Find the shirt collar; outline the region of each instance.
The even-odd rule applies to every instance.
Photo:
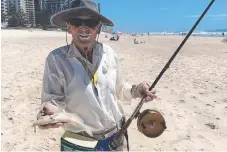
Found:
[[[75,56],[80,56],[81,57],[82,56],[78,49],[76,47],[74,43],[72,41],[69,47],[69,50],[67,54],[68,59],[69,58]]]

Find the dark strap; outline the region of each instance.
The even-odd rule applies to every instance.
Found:
[[[102,140],[106,139],[110,137],[118,132],[125,121],[123,117],[118,123],[117,121],[117,124],[113,127],[107,130],[100,131],[94,132],[93,131],[93,136],[88,135],[85,131],[83,131],[76,134],[78,134],[86,137],[91,138],[98,140]]]
[[[126,129],[126,132],[124,133],[125,139],[126,137],[127,147],[128,152],[129,150],[129,144],[128,133]]]
[[[129,152],[129,142],[128,135],[128,131],[126,130],[124,134],[124,135],[126,139],[127,145],[127,149]],[[123,119],[122,126],[125,124],[126,120],[126,118],[124,116]]]

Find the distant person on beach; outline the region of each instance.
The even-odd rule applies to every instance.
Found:
[[[120,33],[117,32],[113,32],[112,37],[111,36],[110,40],[118,41],[120,37]]]
[[[136,39],[135,37],[134,39],[134,44],[139,44],[139,43]]]
[[[46,59],[45,64],[41,102],[40,111],[37,116],[37,120],[42,120],[42,117],[56,114],[60,112],[67,114],[73,114],[82,119],[84,124],[93,130],[91,135],[85,130],[78,129],[77,124],[71,124],[70,121],[59,121],[49,124],[38,126],[42,129],[57,128],[61,126],[64,128],[65,132],[61,139],[61,151],[86,151],[90,150],[105,151],[109,151],[109,144],[114,138],[116,134],[125,122],[125,115],[122,107],[119,101],[130,101],[134,98],[141,98],[146,95],[145,101],[151,101],[156,98],[155,91],[149,91],[149,86],[144,82],[134,85],[130,85],[124,81],[123,74],[121,73],[119,60],[115,51],[109,45],[98,42],[98,36],[100,33],[102,25],[113,26],[113,22],[99,13],[98,6],[93,0],[72,0],[69,4],[65,4],[67,9],[60,12],[51,17],[51,21],[52,25],[62,28],[66,28],[68,33],[72,36],[72,41],[68,45],[57,48],[50,53]],[[123,137],[118,145],[116,150],[120,151],[129,149],[127,131],[125,135],[127,145]],[[92,142],[96,141],[94,147],[88,147]],[[73,138],[73,140],[66,140],[69,138]]]
[[[114,33],[116,34],[116,40],[118,41],[120,37],[120,32],[118,31]]]
[[[224,31],[222,34],[223,38],[224,36]]]

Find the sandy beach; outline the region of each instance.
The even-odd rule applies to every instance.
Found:
[[[145,136],[137,130],[136,121],[135,119],[129,129],[129,139],[131,151],[227,151],[227,47],[227,43],[222,42],[223,38],[219,37],[192,37],[191,36],[186,43],[169,68],[156,86],[157,94],[160,99],[144,105],[141,110],[149,108],[156,109],[162,113],[166,120],[167,125],[167,129],[160,137],[152,139]],[[47,130],[41,130],[37,129],[36,134],[31,126],[36,117],[40,103],[40,99],[44,66],[46,58],[50,51],[65,44],[65,32],[34,30],[1,30],[1,55],[2,53],[1,86],[1,151],[59,151],[60,138],[63,132],[62,128]],[[139,36],[135,37],[128,35],[121,36],[119,41],[111,41],[103,35],[100,35],[99,41],[108,44],[114,48],[117,53],[120,60],[124,76],[126,81],[131,84],[137,84],[144,80],[151,84],[159,73],[183,39],[185,37],[179,36]],[[139,100],[133,100],[130,105],[123,104],[126,115],[129,116],[135,108]],[[134,38],[145,43],[139,44],[132,43]]]

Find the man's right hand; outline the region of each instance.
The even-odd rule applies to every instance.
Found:
[[[38,114],[37,116],[37,120],[42,116],[48,115],[52,115],[58,111],[59,109],[58,107],[52,104],[47,102],[48,103],[45,103],[42,107],[42,108]],[[64,123],[62,123],[58,122],[58,123],[44,125],[40,125],[39,128],[42,129],[57,128],[64,125]]]

